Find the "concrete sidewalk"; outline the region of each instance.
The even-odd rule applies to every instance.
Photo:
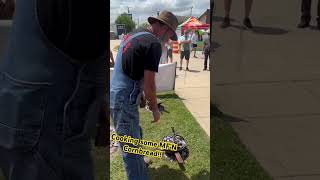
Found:
[[[177,75],[175,87],[175,93],[180,97],[187,108],[192,114],[195,118],[199,124],[210,138],[210,71],[203,71],[203,65],[204,61],[203,56],[200,51],[196,53],[199,58],[195,58],[191,57],[189,66],[190,72],[185,71],[186,66],[184,60],[183,65],[184,69],[180,71],[177,68]],[[109,42],[112,50],[115,46],[119,45],[120,41],[118,40],[113,40]],[[178,62],[178,68],[180,61],[180,54],[173,54],[173,60]],[[114,58],[117,52],[113,51]]]
[[[192,114],[210,138],[210,71],[203,71],[204,58],[202,56],[201,52],[197,52],[198,58],[193,58],[193,53],[192,51],[189,67],[190,71],[185,71],[186,65],[185,60],[183,63],[183,70],[177,69],[176,89],[175,90],[176,94],[180,97],[188,109]],[[179,68],[180,66],[180,54],[174,54],[174,61],[177,61]]]
[[[233,19],[231,28],[223,29],[219,28],[223,17],[223,1],[216,1],[215,17],[213,23],[213,40],[222,46],[216,50],[214,69],[212,73],[213,85],[211,98],[225,114],[235,117],[231,124],[239,135],[241,140],[260,163],[271,175],[274,179],[293,180],[312,180],[320,179],[320,142],[317,138],[320,134],[320,108],[320,32],[313,27],[301,30],[296,28],[300,18],[300,0],[271,0],[267,1],[254,1],[252,12],[252,24],[257,27],[252,31],[241,29],[244,11],[243,1],[234,1],[231,15]],[[314,3],[312,12],[316,15],[315,6],[318,4]],[[311,23],[315,25],[315,17]]]

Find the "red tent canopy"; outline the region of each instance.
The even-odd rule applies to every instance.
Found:
[[[180,25],[178,26],[182,28],[182,30],[190,29],[194,30],[203,29],[209,29],[210,25],[208,24],[203,23],[199,21],[199,20],[194,17],[190,17],[188,20]]]

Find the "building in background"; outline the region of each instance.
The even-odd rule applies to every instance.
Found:
[[[210,24],[210,9],[208,9],[198,18],[199,20],[200,21],[207,24]]]

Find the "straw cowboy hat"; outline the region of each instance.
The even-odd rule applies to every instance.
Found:
[[[158,21],[160,21],[168,26],[174,33],[175,34],[171,37],[169,38],[174,41],[178,40],[177,39],[177,35],[176,32],[175,32],[178,26],[178,20],[176,16],[172,13],[168,11],[162,11],[160,15],[159,16],[155,18],[156,17],[149,17],[148,20],[149,23],[152,24]]]

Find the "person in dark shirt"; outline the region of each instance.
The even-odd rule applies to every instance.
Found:
[[[158,72],[158,68],[162,49],[161,45],[168,41],[169,39],[178,40],[175,31],[178,25],[178,21],[175,15],[167,11],[162,11],[158,18],[150,17],[147,19],[151,26],[149,29],[140,29],[126,36],[120,45],[110,86],[110,109],[111,115],[117,134],[123,136],[130,136],[138,139],[142,139],[142,130],[139,123],[139,113],[138,109],[141,102],[141,96],[144,94],[147,101],[152,112],[153,118],[153,122],[159,122],[160,118],[156,95],[155,73]],[[129,180],[138,179],[143,180],[147,180],[148,178],[146,166],[143,156],[129,153],[124,151],[122,154],[127,174]],[[120,143],[121,149],[126,146],[130,146],[133,144],[128,144]]]
[[[158,72],[158,66],[162,51],[161,46],[158,39],[152,34],[152,30],[148,29],[141,28],[134,31],[128,36],[135,34],[139,32],[149,32],[149,34],[142,35],[132,39],[130,42],[131,45],[129,49],[122,54],[122,67],[125,74],[129,77],[134,80],[141,80],[144,76],[144,70],[150,70],[148,71]]]
[[[204,43],[203,52],[205,56],[204,65],[204,69],[203,69],[204,71],[207,70],[208,60],[208,58],[213,58],[211,57],[210,56],[210,32],[208,32],[207,36],[204,40]],[[210,69],[210,64],[209,65],[209,71]],[[210,59],[209,62],[210,63]]]

